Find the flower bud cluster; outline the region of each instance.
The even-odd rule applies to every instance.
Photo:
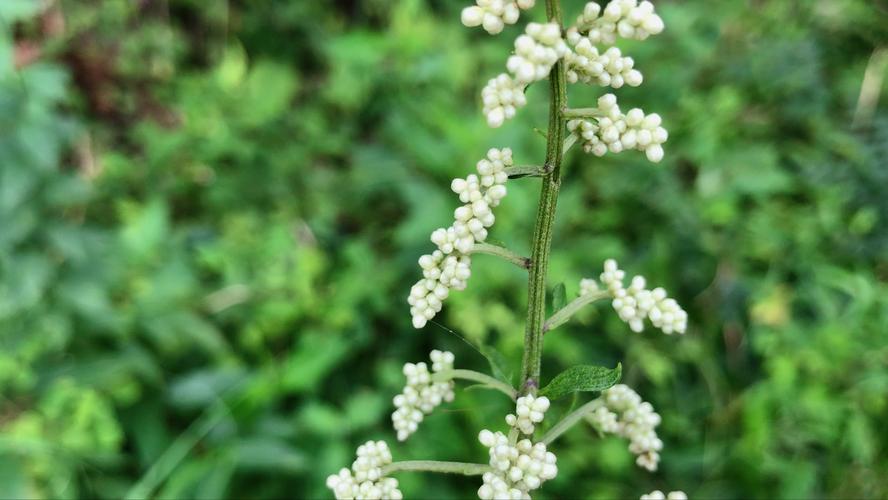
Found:
[[[508,58],[506,66],[509,73],[504,73],[490,80],[482,91],[483,110],[489,125],[494,128],[501,126],[504,121],[513,117],[518,109],[526,104],[524,90],[528,84],[545,78],[558,60],[566,56],[570,51],[561,36],[561,30],[557,23],[540,24],[531,22],[527,26],[525,32],[514,41],[515,53]]]
[[[545,413],[548,409],[550,405],[549,399],[545,397],[536,397],[532,395],[526,395],[517,399],[516,414],[510,414],[506,416],[506,420],[507,424],[518,429],[522,433],[528,435],[533,434],[535,428],[534,424],[542,422]]]
[[[567,125],[570,131],[579,135],[583,141],[584,151],[603,157],[608,152],[619,153],[625,150],[634,149],[645,152],[648,160],[656,163],[662,160],[664,153],[662,145],[668,138],[668,132],[661,125],[663,119],[656,113],[646,115],[640,108],[634,108],[624,115],[617,104],[617,100],[615,94],[606,94],[598,99],[598,116],[595,121],[583,119],[570,120]]]
[[[503,30],[505,25],[511,25],[516,23],[520,16],[520,10],[528,10],[534,6],[536,0],[476,0],[476,5],[467,7],[461,12],[461,22],[468,27],[480,26],[491,35],[498,34]]]
[[[406,363],[402,369],[407,381],[402,393],[394,397],[393,402],[396,408],[391,417],[399,441],[404,441],[417,429],[425,414],[429,414],[438,406],[444,402],[451,402],[454,398],[454,382],[450,379],[442,381],[432,381],[432,374],[446,372],[453,369],[454,356],[452,352],[435,350],[430,353],[432,363],[431,374],[426,363]]]
[[[516,53],[508,58],[506,66],[508,71],[513,74],[515,81],[522,84],[528,84],[546,78],[556,62],[567,54],[569,49],[561,36],[561,29],[557,23],[550,23],[544,24],[532,22],[527,25],[525,32],[516,39],[514,45]]]
[[[618,384],[603,392],[604,407],[600,407],[590,414],[589,418],[602,432],[612,433],[630,440],[629,451],[637,455],[636,464],[650,471],[655,471],[658,465],[663,444],[657,436],[655,429],[662,419],[648,402],[643,402],[640,396],[626,385]]]
[[[514,444],[510,443],[508,437],[500,432],[494,433],[485,429],[479,435],[479,442],[489,449],[490,464],[494,471],[485,473],[482,478],[483,483],[478,492],[479,499],[521,499],[530,498],[529,492],[540,487],[544,481],[555,478],[557,474],[556,456],[548,451],[544,442],[532,443],[530,439],[523,439]]]
[[[596,83],[602,86],[609,86],[615,89],[621,88],[624,84],[634,87],[641,85],[643,78],[642,74],[634,68],[634,60],[630,57],[623,57],[619,48],[611,46],[601,54],[588,37],[580,35],[576,28],[571,28],[567,33],[567,39],[573,49],[565,58],[567,66],[566,75],[569,83],[576,83],[580,81],[584,83]]]
[[[497,128],[503,124],[505,120],[513,118],[516,114],[517,110],[526,105],[527,101],[524,91],[526,85],[517,83],[505,72],[488,81],[482,92],[483,112],[490,128]]]
[[[688,496],[682,491],[672,491],[666,494],[659,490],[655,490],[650,493],[641,495],[640,500],[688,500]]]
[[[331,475],[326,479],[326,484],[333,492],[336,499],[384,499],[399,500],[404,497],[398,488],[398,481],[393,478],[384,477],[382,473],[382,467],[392,462],[392,456],[388,447],[384,441],[369,441],[357,448],[357,458],[353,463],[351,469],[343,468],[336,474]]]
[[[529,492],[540,487],[544,481],[555,478],[557,474],[556,456],[547,450],[546,444],[541,442],[534,443],[528,438],[513,443],[503,432],[494,432],[484,429],[479,434],[479,440],[489,451],[491,471],[483,475],[483,483],[477,492],[480,499],[530,499]],[[547,398],[528,395],[518,398],[516,405],[516,413],[507,415],[506,421],[512,428],[528,435],[534,431],[534,424],[542,421],[550,403]]]
[[[653,4],[649,1],[627,0],[611,0],[602,11],[600,5],[594,2],[587,3],[582,13],[577,19],[576,24],[580,32],[585,32],[592,43],[596,44],[613,45],[616,41],[617,36],[627,39],[644,40],[652,35],[656,35],[662,32],[664,28],[664,24],[661,18],[655,13]]]
[[[625,272],[619,269],[616,260],[608,259],[604,264],[604,271],[600,277],[601,281],[607,288],[613,299],[612,305],[622,320],[628,323],[631,329],[636,332],[641,332],[644,327],[643,321],[646,317],[657,328],[668,334],[675,332],[682,334],[686,332],[688,315],[674,299],[668,298],[665,290],[659,287],[652,290],[646,290],[646,279],[642,276],[633,277],[628,288],[624,288]]]
[[[441,310],[443,302],[449,295],[450,289],[463,290],[471,273],[470,269],[471,261],[469,256],[476,242],[483,242],[488,236],[487,229],[496,222],[492,209],[498,206],[507,193],[505,185],[508,178],[505,169],[512,165],[512,153],[509,148],[488,150],[487,158],[479,161],[476,166],[477,174],[472,174],[463,179],[457,178],[452,181],[451,188],[464,204],[454,211],[454,222],[450,227],[437,229],[431,235],[431,241],[437,245],[438,250],[419,259],[419,264],[423,271],[423,277],[411,289],[408,301],[414,327],[421,328]]]

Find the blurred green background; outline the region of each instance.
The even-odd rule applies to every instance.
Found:
[[[476,257],[468,290],[451,296],[437,322],[415,332],[405,300],[432,229],[447,224],[456,203],[448,180],[466,174],[490,147],[512,146],[518,164],[540,163],[546,142],[532,128],[546,126],[546,87],[529,90],[530,105],[500,130],[485,127],[478,96],[486,80],[500,72],[519,26],[497,37],[461,26],[458,13],[469,0],[1,0],[0,18],[0,497],[118,498],[130,492],[166,498],[329,498],[323,478],[351,462],[357,444],[371,438],[388,440],[397,459],[487,460],[476,431],[499,424],[509,404],[493,392],[468,390],[430,416],[407,444],[396,443],[390,426],[391,398],[403,385],[400,367],[438,347],[452,349],[462,367],[485,369],[485,358],[443,327],[502,352],[513,371],[519,369],[526,293],[523,272],[491,257]],[[668,29],[650,42],[621,44],[647,76],[643,87],[617,91],[623,105],[661,113],[671,134],[663,164],[649,165],[640,152],[597,158],[571,151],[556,228],[550,287],[565,281],[569,295],[609,257],[670,291],[691,314],[689,332],[681,338],[633,333],[604,304],[546,338],[544,378],[576,363],[624,366],[624,379],[662,414],[663,462],[655,475],[638,469],[623,440],[598,438],[589,427],[576,427],[557,444],[560,474],[540,491],[539,498],[634,498],[653,489],[683,489],[693,498],[885,498],[888,494],[888,310],[888,4],[884,0],[656,1]],[[527,254],[540,181],[513,180],[490,237]],[[400,474],[406,497],[474,497],[477,479]],[[573,86],[571,105],[592,106],[601,88]],[[568,21],[580,13],[582,0],[563,0]]]

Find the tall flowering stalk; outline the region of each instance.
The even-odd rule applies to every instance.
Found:
[[[467,380],[498,391],[515,401],[515,413],[505,416],[506,432],[483,429],[477,439],[489,451],[486,464],[423,460],[394,462],[385,441],[370,441],[358,448],[353,464],[328,478],[327,484],[337,498],[402,498],[397,480],[390,475],[405,471],[421,471],[482,476],[477,496],[483,499],[530,498],[530,493],[558,475],[557,456],[548,448],[558,437],[579,422],[586,422],[602,432],[626,438],[640,468],[656,471],[663,444],[655,432],[661,417],[633,389],[618,383],[622,369],[575,365],[543,385],[540,376],[544,334],[568,321],[581,308],[607,298],[620,318],[635,332],[642,332],[647,321],[666,334],[686,332],[688,315],[661,287],[648,290],[645,278],[635,275],[626,287],[626,274],[613,259],[606,260],[598,279],[582,278],[579,295],[546,319],[546,281],[564,154],[576,142],[595,157],[630,150],[642,151],[652,163],[661,161],[668,134],[659,115],[633,108],[623,114],[613,93],[604,93],[593,108],[570,108],[567,101],[567,83],[593,84],[614,89],[641,85],[644,77],[632,59],[615,46],[619,39],[644,40],[663,31],[664,25],[650,1],[612,0],[603,8],[595,2],[587,3],[573,25],[564,29],[560,0],[545,0],[547,23],[529,23],[514,42],[514,53],[505,60],[505,72],[489,80],[481,93],[483,112],[490,127],[500,127],[527,103],[525,92],[531,83],[549,79],[549,118],[545,162],[540,166],[516,166],[510,148],[492,148],[467,177],[454,179],[450,187],[462,203],[454,210],[452,225],[432,231],[430,239],[437,249],[419,259],[422,277],[410,290],[408,300],[414,328],[423,328],[442,308],[451,291],[467,288],[474,254],[488,254],[504,258],[528,271],[528,304],[520,385],[516,389],[506,381],[479,372],[455,368],[455,357],[451,352],[431,351],[430,361],[404,364],[405,389],[393,399],[392,421],[397,439],[402,441],[418,430],[424,417],[439,406],[455,399],[455,380]],[[508,178],[539,177],[542,184],[529,258],[485,242],[495,222],[494,209],[506,198]],[[479,0],[462,11],[461,20],[468,27],[478,26],[494,36],[518,21],[521,13],[534,7],[536,0]],[[545,414],[556,398],[579,391],[602,393],[555,423],[545,422]],[[687,498],[683,493],[675,490],[667,495],[671,499]],[[663,492],[655,491],[641,498],[665,498]]]

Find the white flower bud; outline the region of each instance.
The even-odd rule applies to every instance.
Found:
[[[476,27],[481,25],[484,15],[484,11],[481,7],[475,6],[471,6],[463,9],[461,13],[461,20],[462,24],[468,27]]]

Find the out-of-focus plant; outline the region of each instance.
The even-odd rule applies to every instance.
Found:
[[[623,115],[613,94],[602,95],[596,108],[570,109],[567,102],[567,82],[585,81],[613,88],[641,85],[642,78],[631,57],[624,57],[615,44],[618,38],[644,40],[663,31],[664,25],[650,1],[613,0],[604,7],[589,1],[574,25],[564,32],[561,0],[545,0],[547,23],[530,23],[515,42],[515,50],[506,63],[508,72],[491,79],[481,94],[488,125],[497,128],[526,105],[525,88],[534,83],[549,78],[549,121],[545,162],[541,165],[515,166],[511,148],[490,149],[473,174],[452,180],[451,188],[463,204],[453,212],[454,221],[449,227],[436,229],[430,238],[438,249],[418,259],[424,277],[411,288],[408,300],[414,328],[423,328],[441,309],[452,290],[464,290],[470,277],[472,254],[491,254],[529,271],[528,302],[520,386],[516,389],[491,357],[494,376],[455,367],[452,352],[435,350],[430,353],[431,371],[425,362],[404,364],[407,385],[394,400],[393,424],[399,441],[405,441],[437,406],[453,400],[455,380],[465,379],[498,391],[516,401],[515,414],[507,414],[508,434],[482,429],[478,438],[489,454],[488,464],[426,460],[394,462],[386,441],[369,441],[358,447],[356,460],[326,480],[336,499],[402,499],[397,480],[389,476],[400,471],[425,471],[483,476],[478,495],[481,499],[530,498],[530,493],[558,475],[557,459],[547,446],[576,424],[587,419],[601,433],[612,433],[628,439],[637,464],[648,471],[657,471],[663,444],[655,432],[661,417],[627,385],[615,385],[621,374],[620,364],[614,369],[588,365],[573,365],[542,387],[541,368],[544,335],[567,322],[585,306],[607,297],[622,320],[635,332],[642,332],[646,320],[667,334],[686,332],[688,315],[662,288],[647,290],[645,278],[636,275],[626,288],[625,274],[613,259],[606,261],[599,280],[582,279],[580,296],[566,304],[563,284],[553,292],[553,314],[546,320],[546,285],[564,154],[577,142],[596,156],[636,149],[644,151],[650,161],[660,162],[668,135],[659,116],[634,108]],[[540,177],[542,185],[529,257],[523,257],[506,248],[485,242],[495,221],[493,211],[507,195],[506,182],[511,177]],[[460,18],[467,27],[481,26],[492,35],[502,31],[504,24],[515,24],[521,11],[533,8],[535,1],[478,0],[477,4],[464,9]],[[580,392],[602,392],[602,396],[572,410],[540,436],[534,435],[554,399]],[[669,492],[669,500],[687,499],[682,491]],[[641,498],[662,499],[666,496],[657,490]]]
[[[454,294],[422,336],[413,333],[402,295],[416,280],[416,257],[428,251],[428,229],[448,225],[453,198],[448,185],[493,144],[510,144],[516,159],[543,158],[546,141],[532,128],[546,121],[548,86],[542,81],[527,87],[527,105],[505,126],[492,130],[478,116],[479,75],[495,76],[526,21],[544,21],[541,8],[522,13],[520,26],[505,24],[499,38],[454,23],[465,4],[433,0],[297,2],[2,0],[4,51],[19,64],[4,67],[3,110],[24,106],[50,118],[38,121],[5,111],[3,123],[1,162],[0,358],[18,363],[3,374],[32,380],[0,391],[0,497],[314,497],[326,496],[325,476],[352,460],[356,445],[384,434],[392,396],[403,387],[400,360],[419,360],[435,347],[458,353],[459,368],[482,370],[488,364],[444,328],[501,351],[506,375],[520,370],[527,294],[518,284],[527,271],[501,260],[478,255],[468,289]],[[656,8],[669,27],[654,43],[619,42],[640,69],[655,68],[640,88],[621,87],[619,100],[661,112],[669,130],[668,154],[655,166],[641,154],[565,157],[549,283],[570,282],[611,256],[667,288],[693,317],[693,336],[627,335],[619,317],[588,306],[547,337],[541,376],[547,380],[572,364],[623,365],[622,382],[635,388],[664,418],[656,433],[666,444],[657,474],[640,474],[623,438],[607,434],[591,447],[592,426],[575,426],[558,440],[558,475],[534,495],[566,499],[581,491],[602,498],[629,497],[676,484],[699,498],[887,497],[884,419],[888,409],[884,329],[887,305],[886,89],[878,55],[888,39],[884,2],[867,0],[722,2],[662,0]],[[390,446],[393,455],[459,460],[482,452],[475,433],[515,409],[511,400],[468,389],[423,420],[421,432]],[[505,240],[516,253],[528,255],[535,210],[536,181],[510,181],[488,244]],[[464,498],[478,491],[478,478],[435,474],[397,475],[404,494]],[[88,246],[78,264],[58,252],[59,226]],[[60,200],[12,182],[38,175],[39,186],[74,185]],[[570,85],[570,101],[594,103],[599,89],[592,85]],[[60,99],[45,97],[38,73],[54,75]],[[563,1],[566,19],[581,14],[584,0]],[[64,340],[36,323],[67,324]],[[85,416],[76,426],[48,408]],[[30,262],[54,265],[49,281]],[[545,417],[557,420],[565,406],[556,401]],[[42,283],[37,300],[21,277]]]

